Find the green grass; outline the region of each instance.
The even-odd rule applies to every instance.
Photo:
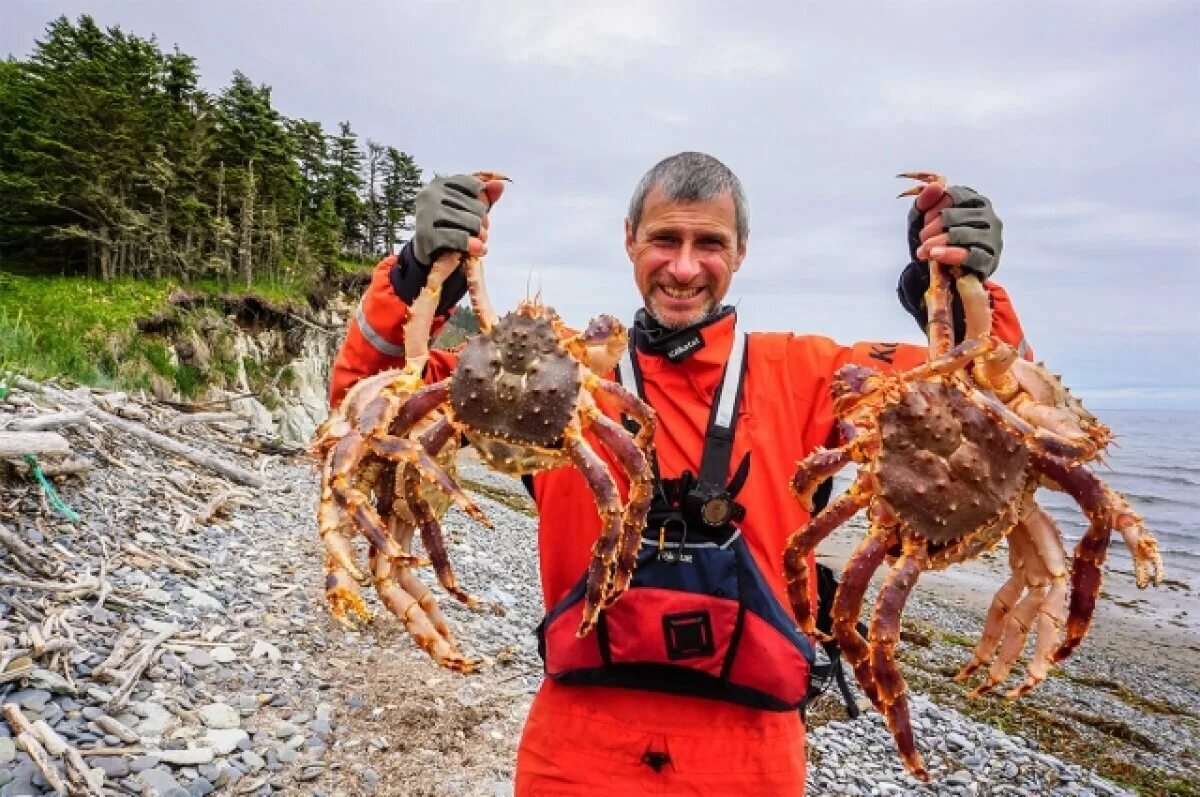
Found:
[[[169,353],[166,341],[138,333],[137,322],[169,309],[168,297],[183,286],[171,280],[116,280],[106,283],[84,277],[29,275],[0,270],[0,371],[15,371],[37,380],[56,378],[82,384],[125,389],[146,388],[155,374],[171,383],[187,398],[201,394],[208,383],[236,373],[236,366],[214,358],[212,373],[203,373],[193,366],[177,364]],[[216,295],[254,295],[279,303],[304,303],[304,286],[274,282],[255,283],[250,289],[209,280],[186,285],[188,292]]]

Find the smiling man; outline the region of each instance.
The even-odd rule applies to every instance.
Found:
[[[722,303],[747,254],[749,230],[744,192],[735,174],[713,157],[688,151],[663,160],[645,175],[634,192],[625,223],[625,245],[644,304],[632,325],[631,350],[619,376],[658,412],[653,454],[657,485],[632,590],[603,613],[595,633],[575,638],[581,582],[601,527],[592,493],[576,468],[560,468],[533,476],[530,486],[539,511],[538,554],[547,618],[540,631],[547,676],[533,703],[519,747],[516,780],[517,795],[611,794],[798,795],[805,789],[804,728],[797,708],[805,697],[812,648],[788,610],[781,563],[786,538],[809,518],[787,489],[796,462],[816,447],[837,442],[829,385],[836,369],[852,361],[884,369],[908,368],[926,359],[924,346],[870,343],[843,346],[821,336],[737,330],[735,308]],[[380,264],[336,362],[330,401],[335,406],[355,380],[402,363],[402,324],[436,257],[446,251],[485,252],[487,213],[500,195],[501,185],[459,176],[436,179],[420,193],[413,242]],[[928,186],[909,212],[909,265],[901,272],[900,302],[924,325],[923,293],[929,276],[921,261],[931,256],[989,278],[1001,250],[1000,223],[987,200],[968,188]],[[1022,335],[1003,290],[987,282],[992,297],[997,335],[1016,345]],[[456,274],[443,286],[442,316],[466,293],[465,280]],[[441,352],[431,360],[426,380],[444,379],[454,367],[454,354]],[[738,576],[722,581],[710,572],[723,567]]]

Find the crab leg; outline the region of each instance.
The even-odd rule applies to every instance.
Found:
[[[330,468],[332,477],[330,487],[331,495],[342,505],[372,545],[389,557],[410,564],[417,564],[417,559],[401,550],[387,533],[382,520],[365,493],[349,482],[353,477],[353,469],[361,459],[359,454],[364,442],[360,435],[349,435],[338,442],[331,454]],[[341,535],[328,534],[324,525],[321,534],[326,541],[327,549],[348,572],[357,577],[362,577],[350,555],[348,541]]]
[[[1079,440],[1066,438],[1047,430],[1033,426],[1011,410],[1002,402],[993,396],[976,389],[972,388],[966,391],[968,398],[982,409],[992,413],[1019,432],[1027,439],[1032,441],[1048,455],[1071,460],[1090,460],[1096,453],[1094,445],[1086,438]]]
[[[811,636],[822,636],[815,626],[816,616],[810,598],[808,555],[831,533],[870,503],[871,497],[866,474],[862,473],[846,491],[789,538],[783,556],[784,572],[789,599],[796,619],[802,631]]]
[[[491,528],[491,522],[478,507],[446,472],[429,454],[420,442],[405,437],[389,436],[372,439],[370,443],[372,450],[398,463],[409,463],[415,466],[423,476],[427,478],[447,495],[452,498],[457,505],[486,527]]]
[[[1163,564],[1157,541],[1145,528],[1141,517],[1132,510],[1124,496],[1106,487],[1105,489],[1114,519],[1114,524],[1122,536],[1131,555],[1135,569],[1135,580],[1139,588],[1144,588],[1152,581],[1156,586],[1162,583],[1164,572]]]
[[[846,659],[854,670],[857,682],[874,706],[882,712],[873,670],[870,665],[870,649],[868,641],[858,632],[858,620],[862,611],[865,595],[871,579],[882,563],[893,540],[893,529],[874,522],[868,535],[861,541],[847,561],[842,573],[842,581],[835,595],[831,613],[834,635]]]
[[[594,627],[610,581],[610,574],[614,568],[623,525],[623,512],[617,487],[602,460],[585,441],[577,424],[573,424],[566,431],[564,443],[572,460],[587,482],[594,495],[602,521],[600,536],[592,547],[592,558],[589,567],[584,610],[577,636],[583,637]]]
[[[1089,528],[1075,548],[1071,577],[1072,585],[1065,638],[1051,657],[1054,664],[1067,659],[1086,634],[1094,613],[1101,586],[1102,574],[1101,568],[1106,558],[1113,524],[1112,507],[1104,484],[1085,468],[1052,456],[1033,452],[1033,461],[1035,468],[1059,485],[1077,501],[1090,521]]]
[[[1022,556],[1023,547],[1014,542],[1024,534],[1023,527],[1019,526],[1008,536],[1009,552],[1010,577],[995,594],[987,612],[981,637],[973,653],[971,660],[954,676],[956,681],[964,681],[976,672],[979,668],[992,660],[999,645],[1005,626],[1005,619],[1024,591],[1027,581],[1025,570],[1025,562]]]
[[[431,456],[436,456],[442,449],[456,434],[456,430],[447,418],[441,418],[420,436],[419,440],[421,444]]]
[[[966,341],[951,349],[943,355],[896,376],[906,382],[923,380],[938,376],[947,376],[959,371],[978,357],[985,355],[996,347],[995,341],[991,338]],[[863,394],[846,398],[837,403],[836,409],[840,416],[846,417],[858,410],[869,401],[877,401],[877,390],[871,390]]]
[[[487,294],[483,274],[483,262],[481,257],[467,256],[463,260],[463,266],[467,280],[469,295],[473,310],[479,324],[481,333],[485,333],[491,330],[498,321],[498,317]]]
[[[616,458],[629,479],[629,488],[614,572],[602,601],[605,608],[612,605],[628,588],[635,567],[653,491],[653,474],[647,460],[630,435],[622,426],[605,416],[593,404],[583,410],[585,421],[596,437]]]
[[[335,501],[332,469],[327,466],[323,470],[322,496],[318,506],[318,520],[319,534],[326,551],[328,564],[335,564],[353,579],[361,582],[363,575],[354,559],[354,555],[350,540],[352,535],[346,533],[347,527],[351,525],[348,517]]]
[[[330,613],[337,622],[349,630],[357,630],[357,623],[350,615],[357,617],[358,622],[367,623],[372,617],[364,602],[358,584],[347,571],[328,556],[325,563],[326,574],[325,585],[325,597]]]
[[[943,356],[954,346],[954,335],[952,309],[952,300],[946,268],[932,258],[927,261],[929,274],[929,286],[925,294],[925,302],[927,310],[927,331],[931,359]],[[944,186],[946,181],[942,176],[931,172],[906,172],[897,176],[915,179],[925,184],[936,183]],[[900,197],[913,196],[921,192],[923,186],[917,185],[901,193]]]
[[[375,586],[381,599],[390,612],[404,622],[406,630],[418,645],[440,665],[455,671],[467,673],[476,669],[479,662],[465,658],[454,643],[430,590],[422,584],[404,567],[395,565],[384,557],[377,557],[373,563]]]
[[[1027,678],[1021,685],[1009,691],[1006,696],[1010,698],[1019,697],[1045,680],[1053,663],[1052,657],[1066,621],[1066,608],[1068,585],[1066,553],[1061,541],[1061,532],[1043,509],[1036,505],[1025,522],[1041,570],[1050,577],[1050,589],[1041,605],[1037,618],[1036,643],[1027,671]],[[1013,662],[1020,653],[1018,649],[1013,656]]]
[[[478,600],[459,586],[450,562],[439,522],[420,492],[421,474],[418,467],[410,466],[405,469],[403,476],[405,495],[408,506],[420,528],[422,541],[440,582],[445,589],[466,605],[473,607],[478,606]]]
[[[894,653],[900,637],[900,617],[905,603],[927,561],[927,553],[920,541],[910,541],[905,544],[902,554],[887,577],[876,601],[874,616],[869,635],[872,672],[878,699],[905,766],[916,779],[929,782],[929,775],[916,748],[911,724],[906,685],[895,661]]]
[[[1025,577],[1025,593],[1002,623],[1002,639],[985,681],[970,693],[971,698],[985,694],[1004,682],[1020,654],[1030,631],[1034,630],[1034,650],[1026,681],[1008,693],[1008,697],[1018,697],[1044,681],[1050,670],[1050,656],[1058,642],[1066,612],[1067,594],[1067,552],[1063,550],[1058,528],[1035,502],[1030,512],[1008,538],[1009,552],[1020,560],[1020,575]],[[995,645],[989,655],[997,650]]]
[[[411,568],[400,566],[388,567],[388,574],[392,575],[404,590],[416,599],[439,634],[448,640],[453,641],[453,636],[445,617],[441,612],[430,588],[419,580]],[[412,537],[415,530],[413,524],[400,518],[392,518],[391,528],[393,535],[400,543],[405,550],[411,551]],[[380,564],[377,558],[372,558],[372,570],[378,578]]]
[[[395,415],[389,428],[392,435],[402,437],[407,435],[419,422],[439,409],[449,400],[450,380],[448,379],[437,383],[425,385],[412,394]]]
[[[612,399],[621,413],[633,419],[640,426],[635,438],[635,445],[642,451],[650,451],[652,445],[657,423],[655,410],[634,393],[618,383],[602,379],[589,382],[589,388],[596,392]]]
[[[813,509],[813,495],[821,485],[852,461],[863,462],[878,445],[878,435],[874,430],[864,435],[857,426],[844,422],[846,444],[835,449],[817,448],[797,464],[796,470],[790,483],[793,493],[805,511],[811,513]]]

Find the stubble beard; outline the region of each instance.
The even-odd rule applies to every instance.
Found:
[[[649,316],[664,328],[672,331],[686,328],[697,324],[708,318],[716,311],[718,303],[710,296],[699,310],[694,314],[682,320],[668,318],[652,301],[645,302],[645,308]]]

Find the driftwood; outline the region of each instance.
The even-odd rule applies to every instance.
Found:
[[[176,440],[151,430],[139,422],[123,418],[101,407],[96,398],[78,391],[68,392],[47,387],[17,375],[13,383],[22,390],[45,393],[56,400],[69,405],[84,405],[84,412],[92,418],[148,443],[153,446],[216,472],[235,482],[256,488],[261,487],[264,482],[262,477],[208,453],[198,450]],[[119,393],[106,395],[101,398],[111,407],[121,409],[125,403],[125,397]]]
[[[98,580],[91,578],[84,578],[68,584],[52,582],[42,582],[16,577],[0,575],[0,586],[10,586],[61,594],[64,599],[82,597],[97,592],[100,586]]]
[[[58,575],[61,569],[40,551],[28,544],[6,526],[0,522],[0,546],[8,550],[11,555],[24,566],[41,575],[48,577],[54,577]]]
[[[15,733],[18,745],[27,752],[50,786],[61,794],[76,795],[101,795],[102,778],[93,773],[84,760],[78,749],[69,744],[42,719],[30,723],[16,703],[5,703],[0,708],[6,721]],[[62,759],[66,766],[70,783],[64,782],[50,756]]]
[[[0,431],[0,459],[17,459],[30,454],[37,456],[54,455],[67,455],[70,451],[70,445],[67,440],[56,432],[42,431],[25,432],[11,431]]]
[[[120,675],[120,665],[133,654],[141,640],[140,631],[135,627],[130,627],[118,639],[108,657],[92,671],[92,679],[99,681],[116,680]]]
[[[86,422],[86,413],[76,411],[45,414],[33,417],[19,418],[8,424],[9,430],[26,432],[39,431],[45,431]]]
[[[67,785],[62,779],[33,727],[24,716],[17,703],[4,703],[0,708],[8,724],[16,736],[17,745],[27,753],[52,788],[63,794],[69,793]]]
[[[40,463],[41,472],[46,476],[78,475],[92,471],[95,467],[91,462],[81,457],[74,457],[61,461]]]
[[[152,659],[156,649],[160,644],[180,630],[177,626],[172,625],[156,635],[139,649],[121,669],[125,677],[121,685],[106,704],[106,708],[111,711],[116,711],[124,707],[131,692]]]
[[[155,447],[212,470],[233,481],[252,487],[261,487],[264,482],[262,477],[249,471],[220,459],[211,454],[197,450],[178,441],[153,431],[138,423],[127,420],[94,406],[87,409],[88,414],[104,423],[111,425]]]
[[[174,430],[190,424],[244,422],[245,418],[237,413],[230,411],[215,412],[183,413],[172,419],[166,428],[170,430]]]

